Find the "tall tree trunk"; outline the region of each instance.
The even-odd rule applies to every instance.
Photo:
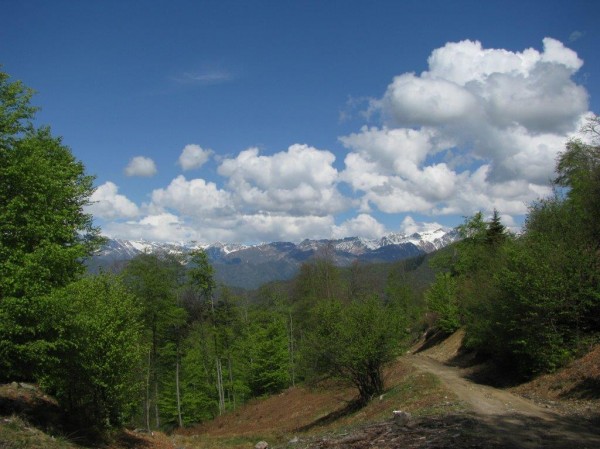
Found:
[[[217,379],[217,385],[219,400],[219,415],[223,415],[225,408],[225,404],[223,382],[221,361],[220,360],[218,343],[217,334],[216,317],[215,316],[214,299],[211,294],[211,309],[213,325],[213,329],[215,350],[216,363]]]
[[[154,392],[155,400],[154,404],[155,412],[155,418],[156,428],[159,429],[160,427],[160,419],[158,401],[159,396],[158,395],[158,381],[156,373],[155,372],[154,387]]]
[[[295,386],[295,359],[294,352],[295,348],[294,348],[293,325],[293,320],[291,312],[289,312],[289,324],[290,322],[289,331],[289,348],[291,376],[292,386]]]
[[[217,384],[219,399],[219,415],[223,414],[225,410],[225,404],[224,393],[222,373],[222,369],[221,362],[218,356],[216,357],[217,377]]]
[[[228,366],[229,376],[230,388],[231,396],[233,404],[232,403],[234,411],[236,407],[236,401],[235,390],[233,381],[232,364],[231,354],[229,354],[228,357]]]
[[[156,428],[159,429],[160,427],[160,422],[158,400],[158,371],[156,366],[157,362],[158,354],[157,356],[158,339],[157,322],[156,317],[153,322],[152,337],[152,375],[154,386],[154,404],[155,420]]]
[[[148,355],[148,366],[146,382],[146,390],[145,407],[145,411],[146,427],[148,432],[152,431],[151,430],[150,425],[150,391],[151,369],[151,348]]]
[[[179,428],[183,427],[182,414],[181,410],[180,387],[179,377],[180,368],[179,347],[177,347],[176,360],[176,392],[177,406],[178,418]]]

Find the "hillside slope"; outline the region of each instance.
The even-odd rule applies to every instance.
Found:
[[[272,447],[317,448],[360,448],[372,446],[384,448],[520,448],[529,449],[545,447],[568,448],[574,447],[591,448],[600,447],[600,434],[594,424],[594,417],[600,416],[597,398],[590,399],[588,413],[584,419],[565,399],[558,398],[550,408],[522,397],[520,389],[501,389],[474,384],[468,377],[471,370],[446,364],[457,358],[464,334],[460,332],[430,347],[420,354],[401,357],[387,370],[386,393],[361,410],[348,409],[347,405],[353,394],[352,390],[329,384],[320,388],[297,387],[271,397],[254,401],[234,412],[192,429],[186,429],[173,437],[176,445],[187,448],[250,447],[260,440],[267,440]],[[596,350],[551,378],[564,385],[566,377],[577,383],[576,378],[596,378]],[[395,425],[393,410],[403,410],[413,416],[406,426]],[[574,368],[584,366],[588,375],[574,374]],[[551,375],[537,381],[548,385]],[[533,383],[521,387],[529,392]]]
[[[164,435],[158,432],[151,435],[138,433],[128,430],[117,432],[100,440],[96,438],[90,441],[89,437],[76,430],[70,429],[65,424],[65,418],[54,399],[46,395],[33,385],[14,382],[10,384],[0,385],[0,449],[85,449],[92,448],[115,449],[175,449],[173,443]]]
[[[300,385],[273,396],[254,400],[223,416],[195,427],[181,430],[169,437],[159,434],[147,435],[124,431],[101,443],[83,446],[76,432],[61,437],[59,412],[54,401],[32,386],[17,384],[0,385],[0,449],[18,448],[81,449],[85,447],[101,447],[107,449],[175,449],[252,448],[258,441],[265,440],[274,448],[356,448],[373,447],[395,449],[521,448],[528,449],[550,447],[562,449],[576,447],[592,449],[600,446],[600,403],[598,386],[600,382],[600,346],[559,372],[541,377],[521,386],[503,389],[475,384],[469,378],[473,369],[451,365],[459,353],[463,334],[459,332],[418,353],[401,357],[386,369],[386,393],[359,410],[350,407],[355,392],[346,385],[330,381],[316,386]],[[393,410],[400,410],[410,414],[411,418],[402,423],[395,422]]]

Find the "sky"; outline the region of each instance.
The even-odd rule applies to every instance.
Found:
[[[551,193],[550,187],[556,156],[600,105],[600,63],[598,59],[600,1],[381,1],[332,0],[164,1],[0,0],[0,69],[37,91],[32,103],[40,107],[35,124],[48,125],[97,180],[88,210],[107,237],[159,241],[252,243],[356,236],[375,239],[389,232],[412,232],[457,226],[478,210],[488,216],[497,208],[505,224],[518,231],[532,202]]]

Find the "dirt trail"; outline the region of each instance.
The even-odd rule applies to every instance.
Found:
[[[591,424],[556,414],[529,401],[506,391],[483,385],[476,384],[462,377],[458,368],[445,365],[424,355],[412,355],[405,358],[418,369],[434,374],[472,410],[472,415],[482,424],[482,433],[495,443],[500,443],[506,447],[527,449],[546,448],[569,449],[573,448],[588,449],[600,449],[600,429],[594,428]]]

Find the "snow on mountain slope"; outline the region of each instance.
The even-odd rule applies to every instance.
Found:
[[[109,239],[106,244],[88,263],[92,272],[102,267],[118,266],[142,253],[164,253],[186,255],[193,249],[200,248],[205,250],[211,263],[215,268],[217,279],[229,285],[247,288],[255,288],[265,282],[290,278],[296,273],[302,263],[325,254],[332,257],[336,265],[346,266],[357,260],[367,263],[378,262],[391,262],[408,258],[437,250],[457,240],[459,235],[453,230],[438,229],[434,231],[411,234],[390,233],[379,239],[367,239],[355,237],[333,240],[305,240],[297,244],[289,242],[277,242],[248,245],[217,242],[209,245],[200,245],[196,243],[163,243],[140,240]]]
[[[195,248],[202,248],[214,257],[234,257],[240,253],[247,252],[255,254],[262,253],[262,257],[276,257],[276,253],[289,253],[295,251],[306,253],[315,253],[329,246],[337,252],[357,256],[389,246],[400,246],[408,244],[412,244],[422,251],[428,253],[441,248],[459,239],[455,230],[451,230],[437,229],[439,230],[410,234],[390,233],[379,239],[365,239],[357,237],[351,237],[335,240],[311,240],[307,239],[298,244],[287,242],[262,243],[257,245],[247,245],[217,242],[209,245],[202,245],[186,243],[162,243],[138,240],[109,239],[107,243],[98,254],[98,256],[117,258],[131,258],[138,254],[146,252],[150,253],[161,252],[180,254],[185,254]]]

